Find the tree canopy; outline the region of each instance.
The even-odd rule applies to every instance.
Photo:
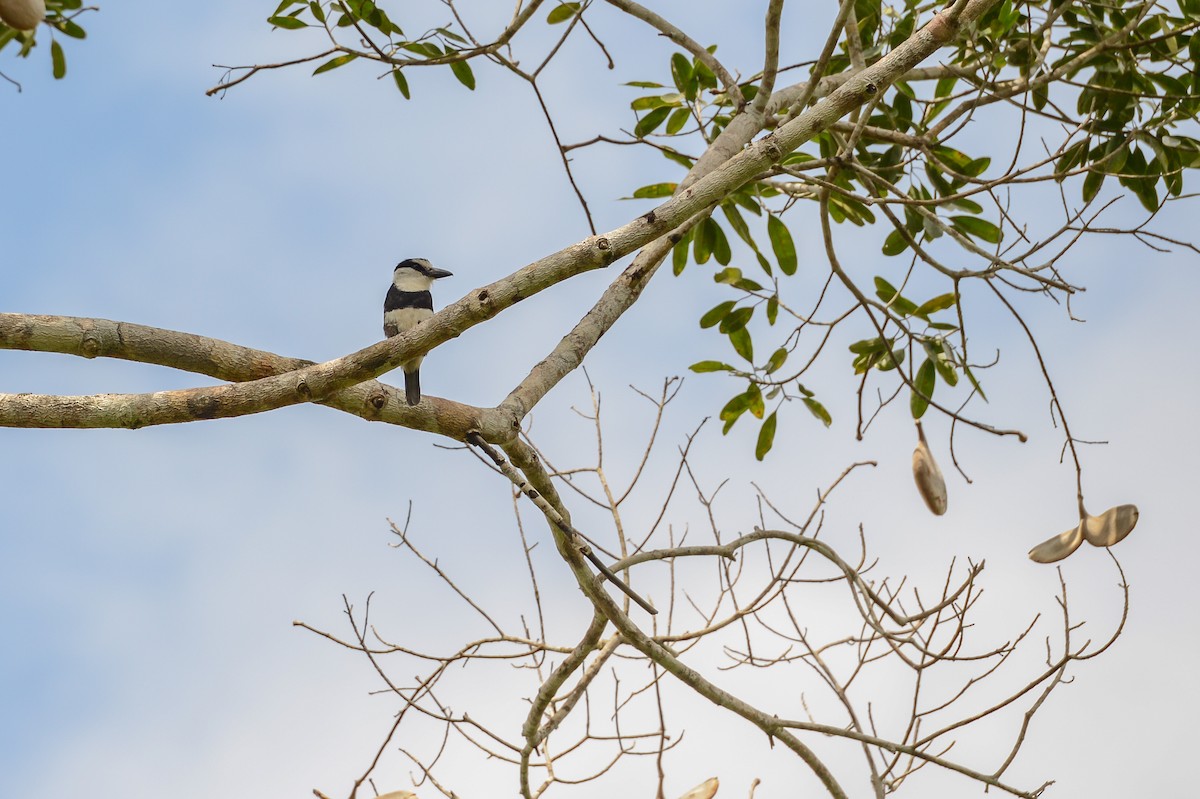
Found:
[[[717,487],[696,474],[688,435],[648,510],[625,511],[679,387],[673,379],[649,393],[652,433],[644,441],[617,435],[642,461],[617,487],[599,452],[589,467],[579,441],[552,448],[529,425],[552,391],[588,363],[603,337],[646,297],[651,282],[709,280],[722,299],[687,311],[706,357],[690,362],[724,434],[753,425],[752,457],[769,464],[783,442],[848,419],[858,440],[879,420],[898,415],[916,420],[914,476],[930,511],[946,513],[948,492],[939,465],[961,429],[1024,441],[1025,420],[996,417],[988,401],[999,352],[1030,351],[1075,474],[1076,520],[1060,535],[1011,543],[1038,561],[1057,562],[1086,542],[1108,548],[1130,533],[1139,513],[1124,495],[1085,496],[1085,455],[1050,365],[1058,344],[1039,335],[1033,303],[1057,302],[1069,317],[1087,273],[1074,255],[1093,238],[1116,237],[1195,254],[1186,232],[1159,228],[1155,220],[1174,203],[1187,200],[1185,174],[1200,163],[1196,133],[1198,4],[955,1],[896,5],[848,0],[819,11],[773,0],[753,7],[760,34],[756,48],[692,39],[686,12],[671,20],[636,2],[523,3],[504,21],[493,10],[446,2],[451,21],[427,28],[419,12],[363,0],[283,1],[266,20],[295,51],[277,61],[227,67],[209,94],[233,97],[282,69],[386,79],[419,121],[423,71],[445,71],[470,92],[494,91],[489,76],[503,73],[527,92],[553,143],[539,169],[560,169],[587,235],[467,292],[411,331],[319,364],[191,333],[104,319],[0,314],[0,347],[153,363],[227,382],[139,394],[0,394],[0,425],[31,428],[137,428],[252,415],[308,402],[425,433],[475,452],[542,516],[560,559],[528,569],[535,600],[519,625],[494,620],[477,587],[456,583],[399,523],[392,526],[398,546],[435,571],[492,629],[447,655],[422,653],[371,628],[365,609],[347,602],[352,634],[337,641],[367,657],[399,702],[396,722],[349,792],[363,790],[381,756],[398,748],[417,768],[423,791],[453,792],[452,775],[469,761],[412,751],[404,725],[433,725],[473,756],[512,764],[510,784],[527,797],[570,791],[571,783],[609,780],[642,754],[658,761],[658,795],[664,792],[663,758],[675,748],[661,694],[668,679],[763,732],[763,743],[790,751],[830,796],[891,793],[935,768],[1012,795],[1040,796],[1052,779],[1019,786],[1005,776],[1024,744],[1033,714],[1081,663],[1105,651],[1125,627],[1128,587],[1114,558],[1121,599],[1109,633],[1080,640],[1062,582],[1059,627],[1042,666],[1017,679],[1004,670],[1034,627],[1001,630],[988,642],[970,641],[983,564],[948,564],[942,581],[913,594],[904,577],[875,578],[868,539],[831,543],[821,529],[830,492],[863,463],[830,480],[804,519],[764,491],[732,527],[719,521]],[[532,363],[512,364],[508,392],[485,406],[435,396],[413,409],[381,378],[402,362],[530,307],[534,295],[602,270],[610,277]],[[587,47],[610,64],[634,29],[655,34],[658,69],[625,83],[628,108],[602,109],[592,138],[569,141],[548,84],[567,45]],[[478,718],[442,701],[451,666],[487,673],[491,660],[517,664],[537,676],[521,721]],[[578,162],[599,149],[614,163],[644,149],[657,159],[627,188],[620,225],[602,227]],[[819,710],[725,688],[722,668],[783,679],[800,666],[833,701]],[[911,702],[899,724],[877,724],[854,682],[877,667]],[[567,571],[588,602],[590,616],[547,624],[538,580]],[[1014,714],[1007,740],[976,762],[950,758],[947,750],[979,720]],[[64,1],[33,34],[0,31],[0,42],[28,56],[39,37],[77,29]],[[677,537],[670,523],[682,479],[707,526],[699,543]],[[826,590],[849,602],[830,635],[812,633],[828,621],[794,604]],[[424,664],[416,687],[392,681],[377,659],[399,654]],[[590,720],[599,675],[617,683],[603,726]],[[597,442],[612,445],[593,386],[585,410]],[[329,149],[376,146],[356,123]],[[558,773],[554,759],[585,753],[582,776]],[[833,367],[855,377],[849,393],[820,377]],[[815,743],[827,735],[857,755],[850,761]],[[62,49],[52,37],[54,76],[65,75]],[[923,675],[946,673],[935,682],[945,695],[930,697]],[[703,577],[686,565],[694,559],[714,567]],[[976,704],[971,688],[987,683],[986,699]],[[1141,219],[1115,213],[1138,202]],[[838,642],[855,650],[845,657],[829,654]],[[638,731],[622,738],[621,719]]]

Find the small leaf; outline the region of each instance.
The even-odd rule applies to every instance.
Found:
[[[733,203],[727,201],[722,203],[721,208],[727,219],[730,225],[742,240],[753,249],[757,250],[749,229],[746,223],[737,208]]]
[[[641,187],[635,190],[632,196],[639,199],[644,198],[663,198],[670,197],[674,192],[677,186],[677,183],[664,182]]]
[[[936,385],[936,373],[933,361],[927,358],[918,370],[913,382],[914,389],[911,394],[910,405],[913,418],[920,419],[927,410]]]
[[[729,338],[732,345],[737,353],[748,362],[753,363],[753,348],[751,336],[744,326],[735,330],[729,334]]]
[[[60,18],[59,29],[68,36],[78,39],[86,39],[86,33],[84,29],[76,23],[69,19]]]
[[[358,57],[357,54],[350,53],[338,56],[317,67],[312,73],[314,76],[334,69],[354,60]]]
[[[767,223],[768,233],[776,259],[782,272],[786,275],[795,275],[797,268],[797,257],[793,239],[787,227],[779,218],[772,214],[768,218]]]
[[[551,25],[558,24],[567,20],[579,12],[580,2],[568,2],[560,5],[552,9],[547,16],[546,22]]]
[[[1082,190],[1082,197],[1085,202],[1091,202],[1098,193],[1104,182],[1106,175],[1102,172],[1098,170],[1094,170],[1088,172],[1084,180]]]
[[[396,86],[405,99],[411,99],[409,87],[407,80],[401,69],[395,69],[391,72]]]
[[[470,90],[474,90],[476,86],[476,82],[471,68],[466,60],[450,61],[450,67],[455,77],[465,86]]]
[[[925,302],[916,309],[915,315],[922,317],[926,317],[933,313],[953,307],[957,301],[955,293],[949,293],[937,296]]]
[[[884,340],[880,338],[873,338],[875,339],[861,340],[848,346],[851,353],[860,354],[877,353],[885,351],[890,344],[885,344]]]
[[[694,236],[693,247],[693,258],[697,264],[703,264],[707,262],[711,256],[715,235],[710,227],[704,224],[709,220],[705,219],[698,225]]]
[[[704,220],[704,225],[711,225],[713,238],[713,256],[720,265],[724,266],[729,264],[732,256],[730,246],[726,236],[718,223],[710,216]]]
[[[779,304],[778,295],[774,294],[768,299],[766,312],[767,320],[770,325],[774,325],[778,316]]]
[[[663,123],[671,112],[672,108],[664,106],[656,108],[643,116],[638,122],[634,129],[634,133],[637,138],[643,138],[651,133]]]
[[[280,16],[274,16],[267,19],[270,24],[276,27],[286,29],[299,29],[307,27],[307,23],[294,17]]]
[[[832,420],[831,416],[826,408],[818,401],[811,397],[804,397],[803,402],[810,412],[827,427],[831,426]]]
[[[733,371],[733,367],[725,363],[713,360],[705,360],[694,364],[689,367],[692,372],[699,373],[704,373],[722,371]]]
[[[751,383],[746,392],[748,399],[748,404],[747,408],[756,418],[761,419],[764,417],[765,411],[764,399],[760,388],[757,383]]]
[[[681,274],[687,264],[688,258],[688,251],[692,236],[691,230],[674,245],[672,254],[673,268],[673,273],[677,276]]]
[[[979,217],[967,216],[953,216],[950,223],[959,231],[993,244],[1001,242],[1002,234],[1001,229],[989,221]]]
[[[700,320],[700,327],[704,329],[712,327],[722,321],[732,310],[737,302],[730,300],[721,303],[711,309],[702,316]]]
[[[665,131],[669,135],[675,135],[684,127],[690,116],[690,112],[688,108],[677,108],[671,114],[668,120]]]
[[[897,255],[903,252],[909,245],[908,241],[904,235],[900,230],[893,230],[886,238],[882,248],[883,254],[889,256]]]
[[[772,412],[764,422],[760,429],[755,450],[757,460],[762,461],[773,445],[777,424],[777,416],[776,412]]]
[[[682,92],[686,91],[688,83],[692,80],[693,71],[689,59],[681,53],[677,52],[672,55],[670,64],[671,68],[672,77],[676,87]]]
[[[52,65],[53,77],[56,79],[62,79],[66,73],[66,68],[65,57],[61,46],[57,40],[52,40],[51,45]]]
[[[744,328],[753,316],[754,311],[754,307],[742,307],[726,314],[720,324],[719,331],[725,335]]]
[[[963,368],[964,372],[968,378],[973,387],[980,395],[986,403],[988,401],[986,395],[983,390],[980,383],[978,382],[970,368],[964,365]]]
[[[728,432],[736,421],[747,409],[749,405],[749,397],[747,393],[740,393],[732,398],[722,409],[719,414],[719,418],[726,423],[723,430],[724,434]]]
[[[772,354],[767,363],[764,370],[766,374],[771,374],[778,370],[785,362],[789,354],[788,350],[781,347]]]

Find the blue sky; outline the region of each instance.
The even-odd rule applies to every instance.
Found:
[[[359,608],[373,590],[375,609],[396,635],[434,649],[478,623],[410,558],[392,548],[386,519],[404,520],[411,501],[414,536],[465,584],[476,585],[513,619],[524,603],[504,582],[523,575],[507,486],[465,454],[437,448],[429,437],[310,406],[251,417],[134,432],[0,430],[0,795],[176,796],[344,794],[375,746],[392,712],[366,662],[290,625],[294,618],[342,632],[342,594]],[[337,357],[379,339],[381,299],[395,261],[423,255],[456,275],[437,288],[439,305],[587,234],[530,92],[497,68],[477,68],[479,91],[468,93],[444,69],[415,75],[410,103],[366,67],[310,78],[306,69],[261,74],[221,99],[204,97],[223,65],[286,58],[303,50],[298,38],[266,27],[271,4],[220,2],[136,8],[116,3],[87,18],[88,41],[67,43],[68,79],[50,81],[47,52],[0,64],[25,90],[0,85],[5,183],[0,311],[91,316],[169,327],[315,360]],[[1085,326],[1047,302],[1022,305],[1039,334],[1077,436],[1110,442],[1083,450],[1090,508],[1137,502],[1142,523],[1117,550],[1133,588],[1129,628],[1110,654],[1082,667],[1038,716],[1012,778],[1021,785],[1057,778],[1052,796],[1178,794],[1199,702],[1190,673],[1200,649],[1188,623],[1200,606],[1190,589],[1197,550],[1192,512],[1200,437],[1190,419],[1198,387],[1187,326],[1200,285],[1194,252],[1161,253],[1109,237],[1072,250],[1066,269],[1089,289],[1072,307]],[[838,353],[814,377],[836,420],[827,432],[797,409],[783,416],[777,448],[764,465],[754,462],[749,424],[722,439],[711,423],[698,440],[698,471],[713,484],[729,476],[726,525],[733,531],[752,524],[752,480],[803,516],[815,492],[855,459],[880,461],[837,493],[826,524],[834,541],[853,542],[860,521],[888,570],[936,582],[951,557],[987,559],[985,615],[1001,640],[1037,610],[1052,612],[1057,575],[1024,559],[1029,546],[1072,524],[1074,485],[1035,365],[1020,331],[980,299],[978,340],[1005,352],[980,415],[1031,434],[1029,445],[960,431],[957,451],[974,484],[967,485],[950,466],[943,420],[927,424],[950,487],[950,513],[935,520],[924,511],[907,475],[913,435],[904,407],[887,411],[864,442],[853,442],[852,382]],[[603,391],[614,470],[628,469],[649,419],[628,383],[649,391],[727,344],[695,329],[697,315],[725,296],[694,266],[678,280],[664,273],[589,359],[590,377]],[[555,288],[435,351],[421,371],[427,393],[494,405],[596,299],[611,270]],[[598,20],[618,67],[609,74],[594,46],[575,40],[545,81],[566,141],[632,123],[624,81],[652,77],[670,52],[654,36],[625,33]],[[0,350],[0,392],[131,392],[200,385],[205,378],[139,365]],[[747,730],[694,708],[694,745],[669,762],[676,794],[716,773],[733,796],[762,775],[758,797],[788,796],[797,767],[777,755],[728,756]],[[575,162],[601,230],[624,222],[644,205],[614,201],[639,185],[678,177],[667,161],[625,147],[582,151]],[[569,411],[589,401],[582,376],[565,380],[535,414],[534,440],[566,464],[586,461],[592,431]],[[1115,573],[1102,552],[1086,549],[1063,565],[1088,634],[1104,637],[1114,617]],[[688,5],[689,30],[747,73],[755,71],[758,12],[736,21],[720,3]],[[692,376],[673,407],[651,474],[660,482],[684,436],[733,391],[718,377]],[[586,609],[543,540],[540,563],[562,635],[581,626]],[[865,280],[885,267],[873,232],[838,230],[844,261]],[[821,262],[814,215],[801,207],[793,224],[803,264]],[[1162,213],[1157,229],[1186,237],[1190,221],[1181,206]],[[967,796],[963,782],[929,776],[925,796]],[[466,796],[506,795],[488,783],[486,769],[464,779]],[[407,787],[408,766],[398,757],[383,770],[391,788]],[[653,491],[628,511],[635,524],[653,515]],[[1136,202],[1123,200],[1113,220],[1137,218]],[[443,23],[440,3],[412,12]],[[460,686],[479,700],[489,686]],[[545,535],[527,514],[527,533]]]

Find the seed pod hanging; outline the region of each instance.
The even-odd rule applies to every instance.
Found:
[[[1109,547],[1124,539],[1133,529],[1139,519],[1139,511],[1133,503],[1112,507],[1098,516],[1089,516],[1083,532],[1084,538],[1091,544],[1102,547]]]
[[[920,421],[916,422],[919,440],[912,457],[912,465],[914,480],[920,494],[930,511],[936,515],[944,515],[948,506],[948,497],[944,478],[927,444]]]
[[[679,799],[713,799],[719,787],[719,778],[713,777],[698,785],[688,791],[679,797]]]
[[[1109,547],[1124,539],[1133,529],[1139,517],[1139,511],[1135,505],[1127,504],[1110,508],[1098,516],[1089,515],[1081,506],[1082,518],[1078,526],[1062,533],[1034,547],[1029,553],[1029,557],[1036,562],[1049,563],[1063,559],[1074,552],[1084,540],[1098,547]]]
[[[1084,538],[1084,529],[1087,523],[1081,521],[1079,525],[1047,540],[1039,544],[1029,551],[1028,557],[1036,562],[1043,563],[1051,563],[1064,559],[1075,551],[1081,544]]]
[[[10,27],[22,31],[28,31],[33,29],[44,20],[46,13],[45,0],[0,0],[0,20]]]

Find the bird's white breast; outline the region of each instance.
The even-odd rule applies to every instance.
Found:
[[[401,308],[385,312],[385,321],[395,325],[398,330],[403,331],[408,330],[420,322],[432,317],[432,310],[421,308]]]

